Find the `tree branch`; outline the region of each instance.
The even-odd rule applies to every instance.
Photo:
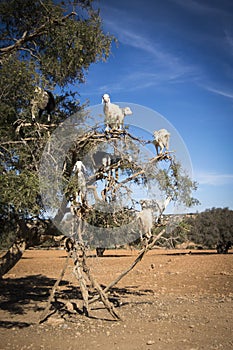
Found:
[[[65,24],[61,22],[65,21],[69,18],[74,15],[78,15],[74,12],[70,12],[72,13],[68,14],[60,19],[49,19],[46,23],[42,24],[39,28],[35,29],[30,35],[27,31],[25,31],[20,39],[15,39],[15,43],[6,47],[0,48],[0,56],[1,54],[4,59],[4,56],[9,55],[15,51],[20,50],[24,49],[23,48],[22,46],[28,42],[32,41],[33,39],[46,33],[47,31],[47,26],[50,25],[54,25],[56,26]]]

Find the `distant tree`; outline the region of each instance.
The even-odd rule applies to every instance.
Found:
[[[212,208],[205,211],[196,215],[195,218],[188,218],[187,221],[190,226],[190,230],[188,234],[189,239],[194,242],[203,246],[210,249],[216,248],[218,242],[226,243],[229,241],[233,242],[233,211],[226,208]]]

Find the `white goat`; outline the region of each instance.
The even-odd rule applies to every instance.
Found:
[[[78,161],[80,160],[76,161],[76,162],[73,168],[73,171],[76,175],[77,171],[79,173],[87,170],[86,169],[86,168],[82,161]]]
[[[153,225],[154,218],[153,217],[153,213],[152,209],[147,201],[140,201],[141,203],[142,210],[138,213],[136,218],[140,225],[140,239],[143,240],[143,238],[150,239],[152,235],[151,232]]]
[[[87,192],[85,176],[83,171],[86,171],[86,167],[85,166],[82,162],[78,160],[75,164],[73,170],[74,175],[77,177],[78,183],[78,189],[76,193],[75,192],[76,197],[74,202],[79,203],[84,203],[86,199],[86,192]]]
[[[50,116],[51,112],[55,110],[55,100],[53,95],[50,91],[44,90],[40,87],[36,87],[34,93],[34,97],[31,102],[31,109],[32,119],[34,122],[36,118],[36,114],[40,118],[45,110],[46,111],[48,116],[48,122],[50,122]]]
[[[165,129],[161,129],[157,131],[154,131],[154,138],[153,143],[155,146],[157,154],[162,154],[164,147],[168,152],[169,147],[170,133]],[[160,151],[159,149],[160,147]]]
[[[126,115],[131,115],[132,113],[131,109],[128,107],[122,108],[119,106],[110,102],[110,97],[107,93],[102,96],[102,103],[104,104],[104,108],[103,108],[105,116],[106,131],[109,131],[109,127],[111,129],[115,128],[117,129],[121,129],[123,128],[124,118]]]
[[[132,115],[132,109],[131,111],[130,107],[123,107],[125,108],[120,108],[121,110],[121,114],[120,112],[117,116],[117,125],[118,129],[121,129],[122,131],[124,123],[124,119],[126,115]]]

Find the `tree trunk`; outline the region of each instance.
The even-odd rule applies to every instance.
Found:
[[[0,258],[0,278],[13,268],[16,264],[21,258],[25,250],[26,244],[27,243],[23,240],[19,241],[17,241],[14,243],[13,244],[6,253],[5,255]]]

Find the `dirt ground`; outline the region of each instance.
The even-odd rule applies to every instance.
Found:
[[[59,275],[65,262],[66,252],[62,250],[27,250],[20,262],[0,282],[1,293],[0,298],[0,350],[28,349],[67,350],[101,349],[106,350],[183,350],[216,349],[229,350],[233,348],[233,251],[226,255],[219,255],[212,251],[193,251],[189,255],[188,251],[168,250],[151,250],[136,267],[113,288],[109,297],[123,321],[114,321],[100,302],[93,303],[90,318],[88,318],[81,313],[82,305],[78,282],[73,273],[72,260],[69,264],[51,309],[52,314],[45,322],[38,324],[43,310],[46,306],[51,289]],[[122,270],[127,268],[136,257],[137,251],[117,250],[106,251],[103,258],[89,257],[89,265],[98,282],[105,286],[119,275]]]

